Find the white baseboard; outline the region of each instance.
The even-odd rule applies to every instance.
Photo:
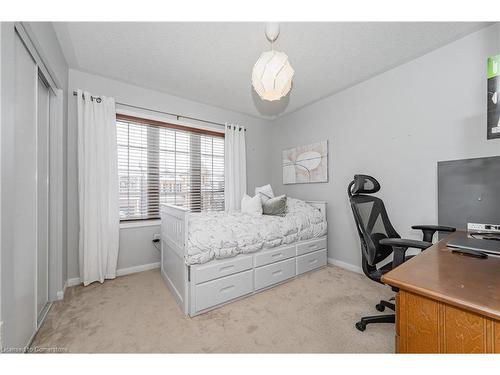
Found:
[[[328,258],[328,264],[331,264],[345,269],[350,271],[362,274],[363,272],[361,267],[345,262],[332,258]]]
[[[146,271],[158,268],[160,268],[160,262],[156,262],[154,263],[153,263],[142,265],[125,268],[119,269],[116,271],[117,276],[122,276],[135,273]]]
[[[65,291],[68,286],[68,280],[67,280],[64,285],[62,290],[58,291],[56,294],[56,300],[63,300],[64,298]]]
[[[117,276],[122,276],[135,273],[146,271],[158,268],[160,268],[160,262],[155,262],[153,263],[136,266],[119,269],[115,272]],[[68,288],[69,287],[75,286],[81,284],[80,278],[70,278],[72,279],[68,279],[66,284]],[[59,298],[59,293],[58,296]]]
[[[80,282],[80,278],[70,278],[72,279],[68,279],[66,283],[67,287],[70,287],[80,285],[81,281]]]

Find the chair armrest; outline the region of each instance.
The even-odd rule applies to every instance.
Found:
[[[423,234],[423,240],[427,242],[432,242],[432,239],[436,231],[447,232],[455,232],[457,228],[447,226],[431,225],[415,225],[411,227],[413,228],[412,229],[422,230]]]
[[[393,268],[395,268],[403,263],[405,260],[406,255],[405,255],[408,248],[415,248],[419,249],[424,250],[433,245],[432,243],[424,241],[406,239],[394,238],[386,238],[379,241],[379,244],[387,246],[391,246],[393,250]]]
[[[432,243],[424,241],[414,240],[409,239],[391,238],[386,238],[379,241],[379,243],[383,245],[387,245],[392,247],[411,248],[415,248],[419,249],[424,250],[433,245],[432,244]]]
[[[455,232],[456,230],[456,228],[447,226],[435,225],[416,225],[412,226],[412,229],[424,230],[428,229],[431,230],[447,232]]]

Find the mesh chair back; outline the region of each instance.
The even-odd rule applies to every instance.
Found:
[[[392,252],[391,246],[384,246],[379,244],[380,240],[386,238],[401,238],[395,230],[389,220],[383,201],[379,198],[366,194],[361,194],[361,192],[374,193],[380,190],[380,185],[373,177],[364,175],[356,175],[348,188],[348,192],[353,213],[361,243],[363,262],[367,264],[370,268],[388,257]]]

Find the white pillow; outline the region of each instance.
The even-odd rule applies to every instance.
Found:
[[[263,186],[255,188],[255,193],[256,197],[257,195],[261,197],[262,203],[264,203],[268,200],[272,198],[274,198],[274,194],[272,188],[270,184],[268,184]]]
[[[262,215],[262,204],[261,199],[259,195],[255,195],[254,197],[251,197],[246,194],[245,194],[242,199],[241,204],[241,212],[249,214],[258,216]]]

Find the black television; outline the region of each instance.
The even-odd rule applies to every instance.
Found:
[[[438,162],[438,221],[440,225],[452,226],[463,230],[467,229],[467,223],[492,224],[500,224],[500,156]]]

